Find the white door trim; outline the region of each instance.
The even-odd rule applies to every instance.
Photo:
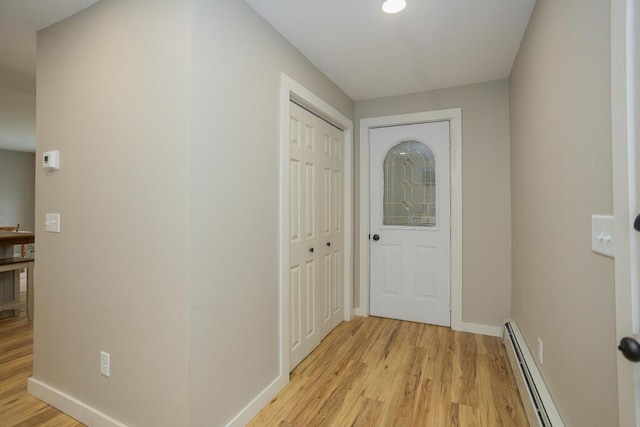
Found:
[[[364,316],[369,316],[370,281],[369,276],[369,235],[370,231],[369,214],[369,129],[386,126],[403,125],[446,120],[450,121],[450,128],[451,146],[450,151],[451,171],[451,297],[452,301],[451,326],[453,330],[466,330],[473,329],[473,332],[491,335],[501,335],[501,328],[489,327],[482,325],[464,324],[462,320],[462,141],[461,122],[462,110],[458,108],[452,109],[388,116],[362,119],[360,123],[360,227],[358,237],[360,244],[359,258],[360,264],[360,299],[356,314]]]
[[[638,283],[637,274],[637,260],[632,258],[635,243],[631,236],[637,190],[635,186],[635,145],[638,131],[635,119],[636,109],[640,108],[634,99],[636,64],[638,60],[634,51],[634,31],[637,31],[633,16],[637,11],[634,0],[611,0],[611,92],[612,114],[612,158],[614,215],[616,322],[616,333],[617,341],[626,336],[638,337],[640,326],[637,288],[632,283]],[[618,352],[617,363],[618,403],[619,425],[632,426],[640,425],[640,408],[638,403],[640,399],[637,388],[640,383],[640,368],[628,361]]]
[[[289,101],[292,99],[322,116],[330,122],[343,129],[344,133],[344,233],[344,293],[343,297],[344,319],[348,321],[352,319],[352,267],[353,263],[352,248],[352,154],[353,122],[321,99],[284,73],[281,73],[280,109],[280,287],[280,376],[288,382],[289,374],[289,245],[288,237],[289,219]]]

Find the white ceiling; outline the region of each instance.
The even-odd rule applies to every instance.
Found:
[[[507,78],[532,10],[535,0],[407,0],[408,7],[397,15],[387,15],[380,11],[381,0],[245,0],[313,63],[356,101]],[[93,4],[99,0],[0,0],[0,69],[34,77],[36,66],[36,31],[68,17]],[[12,92],[13,87],[0,87],[0,148],[27,151],[35,151],[35,99],[32,93]]]
[[[387,15],[380,10],[382,0],[244,0],[344,91],[356,101],[507,78],[509,74],[532,10],[536,0],[407,0],[406,10],[394,15]]]

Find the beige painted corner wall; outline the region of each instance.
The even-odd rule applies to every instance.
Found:
[[[609,2],[597,0],[538,0],[533,12],[512,72],[510,88],[512,160],[513,272],[512,311],[533,354],[537,353],[537,338],[543,339],[544,363],[539,367],[566,426],[613,426],[618,424],[613,260],[591,252],[591,214],[612,214],[612,172],[611,168]]]
[[[455,108],[462,108],[462,127],[463,233],[463,321],[500,327],[510,315],[511,267],[510,168],[508,82],[502,80],[421,93],[357,102],[355,108],[356,119],[355,154],[357,169],[359,156],[359,121],[365,118]],[[356,276],[354,301],[359,301],[359,265],[355,264],[354,271]],[[356,196],[356,214],[354,230],[358,230],[361,210]],[[355,189],[359,188],[359,173],[356,169]],[[358,253],[359,245],[356,237],[354,253]]]
[[[101,2],[64,21],[38,33],[37,118],[37,152],[60,149],[60,170],[52,173],[36,168],[36,238],[37,254],[34,337],[34,378],[130,426],[188,426],[189,361],[188,356],[188,213],[190,6],[179,0],[116,0]],[[61,233],[44,233],[45,212],[61,213]],[[106,378],[99,373],[100,350],[111,353],[111,378]]]
[[[2,63],[2,59],[0,56],[0,148],[4,150],[34,153],[35,149],[36,97],[35,98],[36,79],[35,75],[28,74],[8,67]],[[35,32],[33,32],[33,46],[35,49]]]
[[[35,157],[34,153],[21,152],[8,150],[0,150],[0,226],[10,226],[19,223],[22,230],[34,230],[35,193]]]
[[[36,98],[34,93],[29,93],[23,90],[19,87],[3,86],[2,75],[2,71],[0,69],[0,147],[6,150],[28,152],[33,153],[35,149]],[[33,78],[33,85],[35,89],[35,75]]]
[[[280,73],[284,72],[348,117],[353,118],[353,102],[339,89],[313,66],[244,2],[235,0],[212,1],[196,0],[193,9],[192,118],[190,186],[191,212],[189,226],[191,243],[190,338],[191,342],[190,373],[191,423],[195,426],[223,425],[279,376],[279,178],[280,170],[279,145]]]

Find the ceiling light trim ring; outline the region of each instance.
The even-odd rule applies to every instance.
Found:
[[[382,9],[385,13],[392,14],[397,13],[403,10],[406,6],[406,0],[386,0],[382,5]]]

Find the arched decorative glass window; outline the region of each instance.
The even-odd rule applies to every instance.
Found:
[[[436,163],[432,150],[426,145],[416,140],[408,140],[400,143],[390,149],[385,157],[383,165],[384,171],[383,225],[418,226],[432,227],[436,226]]]

